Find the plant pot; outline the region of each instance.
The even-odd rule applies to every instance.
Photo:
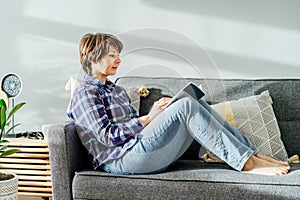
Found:
[[[0,200],[18,200],[18,179],[17,175],[9,173],[0,173]]]

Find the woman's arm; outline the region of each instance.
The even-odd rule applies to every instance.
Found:
[[[110,147],[120,145],[126,141],[131,138],[143,129],[142,125],[137,118],[133,118],[123,123],[112,123],[109,118],[106,111],[105,107],[101,99],[99,99],[94,90],[89,90],[83,89],[77,92],[73,97],[72,102],[72,117],[76,125],[79,126],[82,131],[85,132],[87,137],[91,137],[95,138],[104,145]]]
[[[142,125],[144,127],[146,127],[151,121],[151,117],[148,115],[144,115],[146,116],[139,117],[138,120]]]

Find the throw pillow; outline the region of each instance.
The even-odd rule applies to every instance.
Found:
[[[77,78],[72,76],[68,81],[65,86],[65,90],[69,90],[71,94],[71,98],[72,97],[74,92],[78,86],[79,86],[82,81],[81,79]]]
[[[213,108],[232,125],[245,134],[249,139],[254,146],[256,146],[261,154],[280,160],[285,161],[288,159],[287,153],[283,143],[281,139],[281,135],[280,131],[275,114],[272,107],[272,101],[268,91],[265,91],[260,94],[248,97],[237,100],[228,101],[216,104],[211,106]]]
[[[140,104],[140,94],[138,90],[138,88],[130,87],[123,87],[126,91],[126,92],[130,98],[131,99],[131,103],[132,105],[139,114]]]

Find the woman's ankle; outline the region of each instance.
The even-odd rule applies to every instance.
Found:
[[[253,169],[255,165],[255,156],[253,156],[249,157],[249,158],[245,163],[243,168],[242,171],[248,171]]]

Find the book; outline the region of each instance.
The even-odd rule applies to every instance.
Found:
[[[173,96],[169,102],[166,107],[167,107],[179,99],[190,96],[191,97],[198,101],[206,94],[202,91],[201,86],[202,85],[198,86],[191,82],[189,82],[186,86],[181,89],[177,94]]]

